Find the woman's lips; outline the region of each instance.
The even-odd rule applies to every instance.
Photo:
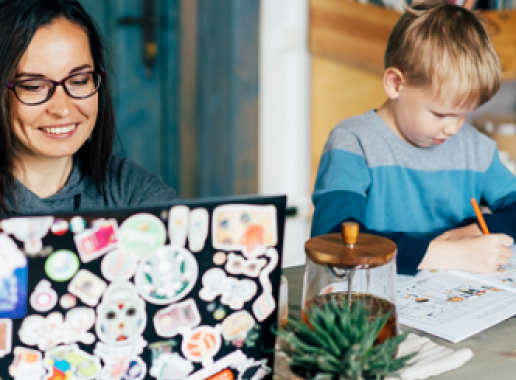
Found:
[[[75,133],[78,128],[78,124],[71,124],[71,125],[51,127],[40,128],[40,131],[47,137],[53,139],[60,140],[69,138]]]

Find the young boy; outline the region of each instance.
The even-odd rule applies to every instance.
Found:
[[[339,231],[341,223],[348,220],[358,221],[362,232],[388,237],[398,245],[397,264],[399,274],[414,274],[421,269],[460,270],[483,273],[492,272],[509,261],[512,252],[510,248],[516,235],[516,179],[500,161],[495,143],[465,122],[466,115],[489,100],[499,89],[500,63],[489,37],[481,22],[471,11],[447,2],[434,0],[417,3],[403,14],[391,33],[385,54],[385,69],[383,80],[387,101],[380,108],[343,121],[333,129],[325,146],[319,166],[313,197],[315,208],[312,227],[312,236]],[[476,221],[471,197],[486,204],[493,212],[484,218],[491,234],[483,235]]]

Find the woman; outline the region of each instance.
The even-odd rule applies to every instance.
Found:
[[[13,213],[68,211],[91,208],[129,206],[164,203],[176,198],[175,192],[157,177],[131,162],[111,155],[115,134],[114,114],[103,51],[103,45],[98,31],[90,17],[77,0],[0,0],[0,74],[3,85],[0,90],[0,214]]]

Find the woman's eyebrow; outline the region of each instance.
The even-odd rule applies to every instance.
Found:
[[[15,77],[15,78],[26,77],[45,78],[46,78],[45,75],[39,73],[19,72]],[[71,70],[70,70],[69,74],[71,74],[82,71],[82,70],[87,69],[93,67],[89,64],[85,64],[80,66],[76,67]]]

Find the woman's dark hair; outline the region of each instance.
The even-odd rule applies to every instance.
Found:
[[[8,104],[7,84],[13,80],[18,63],[28,47],[36,31],[42,26],[48,25],[58,18],[63,18],[81,26],[87,34],[89,41],[91,54],[98,71],[107,68],[104,51],[105,47],[97,27],[92,19],[77,0],[0,0],[0,134],[0,214],[12,212],[7,200],[16,203],[16,199],[14,195],[15,180],[12,174],[17,153],[15,149]],[[106,168],[111,155],[115,136],[115,123],[114,112],[108,79],[104,77],[99,90],[98,105],[98,116],[91,137],[91,141],[86,142],[78,151],[83,175],[92,175],[97,182],[97,188],[101,189],[100,185],[105,179]]]

